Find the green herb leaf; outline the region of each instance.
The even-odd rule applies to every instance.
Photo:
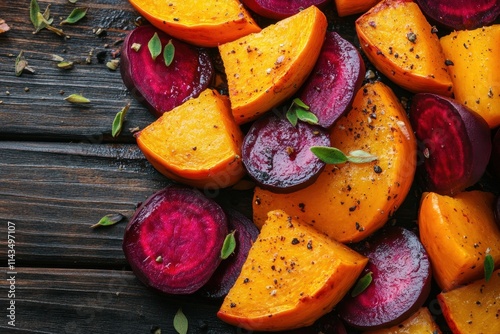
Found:
[[[314,146],[310,148],[310,149],[313,154],[319,159],[327,164],[342,164],[348,161],[347,157],[342,151],[338,149],[333,147],[323,146]]]
[[[108,226],[113,225],[121,221],[124,217],[123,215],[118,213],[113,213],[115,214],[108,214],[103,217],[95,224],[90,227],[93,228],[100,226]]]
[[[16,76],[20,76],[28,65],[28,62],[25,60],[24,55],[24,51],[20,51],[19,55],[16,57],[15,64],[15,72]]]
[[[59,62],[57,65],[58,68],[65,69],[65,70],[73,68],[74,63],[70,61],[66,61],[62,60],[64,61]]]
[[[491,254],[487,254],[485,257],[484,262],[484,266],[485,280],[487,283],[490,279],[493,273],[495,267],[494,260]]]
[[[148,47],[153,60],[156,60],[157,56],[161,53],[161,41],[157,33],[155,31],[155,33],[148,43]]]
[[[298,121],[298,117],[296,111],[293,109],[289,109],[286,113],[286,117],[289,122],[295,127],[297,125]]]
[[[60,23],[61,25],[66,24],[72,24],[76,23],[86,16],[86,14],[88,10],[88,8],[75,8],[69,15],[69,16]]]
[[[30,5],[30,18],[33,25],[37,31],[40,25],[40,24],[38,16],[38,13],[40,13],[40,9],[37,0],[31,0]]]
[[[68,0],[70,3],[75,4],[77,1],[78,0]]]
[[[372,273],[371,271],[367,273],[364,276],[359,279],[351,292],[351,297],[355,297],[360,294],[371,284],[372,280]]]
[[[91,101],[85,97],[79,94],[72,94],[70,95],[63,100],[65,100],[71,103],[90,103]]]
[[[303,101],[298,98],[294,98],[292,102],[297,106],[305,110],[309,110],[311,108],[303,102]]]
[[[297,116],[301,121],[316,125],[317,123],[318,125],[318,119],[316,115],[309,111],[299,108],[296,109],[296,114]]]
[[[168,44],[165,46],[164,51],[164,60],[167,67],[171,64],[174,58],[175,51],[175,47],[172,42],[172,40],[169,40]]]
[[[181,308],[179,308],[174,317],[173,322],[174,329],[180,334],[186,334],[188,330],[188,321],[187,317],[183,313]]]
[[[356,150],[349,152],[349,153],[347,157],[348,161],[354,163],[365,163],[374,161],[378,159],[378,157],[367,152],[362,150]]]
[[[227,235],[225,239],[221,250],[221,254],[220,256],[223,260],[228,258],[234,251],[236,247],[236,240],[234,235],[236,231],[233,231]]]
[[[130,105],[130,103],[128,103],[123,109],[116,114],[112,125],[112,136],[115,137],[119,135],[122,129],[123,123],[125,119],[126,114],[129,109]]]

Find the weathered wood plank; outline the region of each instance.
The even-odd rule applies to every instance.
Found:
[[[121,246],[125,222],[110,227],[91,229],[90,226],[109,213],[120,213],[129,218],[133,215],[137,205],[153,193],[167,185],[171,182],[156,171],[145,159],[135,144],[128,144],[48,143],[0,141],[0,222],[0,234],[6,232],[6,221],[16,223],[17,259],[24,266],[59,266],[104,268],[120,268],[126,265]],[[251,193],[238,191],[236,195],[230,193],[226,196],[223,191],[217,199],[223,204],[237,208],[248,215],[250,211]],[[7,255],[6,238],[0,238],[0,259]]]
[[[23,139],[27,138],[75,140],[94,142],[109,140],[133,142],[133,137],[128,128],[142,128],[154,120],[144,107],[131,97],[123,85],[119,71],[111,71],[104,64],[114,56],[119,56],[120,43],[128,31],[134,27],[134,21],[138,15],[127,1],[103,0],[82,4],[82,6],[90,6],[86,18],[74,25],[65,25],[61,27],[72,38],[66,39],[46,30],[33,34],[34,29],[29,16],[29,2],[10,0],[0,1],[0,15],[10,26],[12,30],[0,35],[0,120],[1,127],[0,138]],[[75,5],[63,0],[38,1],[42,11],[49,3],[54,20],[54,26],[59,27],[58,22],[69,14]],[[131,106],[122,136],[114,140],[111,136],[111,125],[115,114],[129,102]],[[18,78],[14,72],[15,57],[22,51],[30,66],[36,70],[36,74],[23,74]],[[93,101],[88,105],[73,105],[63,99],[71,93],[80,93]],[[53,53],[76,63],[72,70],[60,70],[52,59]],[[97,28],[102,28],[106,30],[105,34],[98,36],[92,31]],[[86,59],[91,52],[91,63],[87,64]]]
[[[95,270],[73,269],[36,268],[19,267],[15,276],[14,296],[10,299],[7,294],[10,288],[10,282],[5,279],[0,280],[0,289],[5,292],[0,295],[0,304],[4,306],[1,313],[0,333],[86,333],[152,333],[154,328],[160,328],[163,333],[176,333],[173,327],[173,317],[180,307],[189,320],[189,333],[212,333],[223,334],[236,333],[236,329],[225,324],[216,317],[219,302],[201,300],[194,297],[176,297],[166,296],[147,288],[135,278],[131,272],[126,270]],[[15,300],[15,328],[9,325],[7,315],[11,312],[6,309],[11,300]],[[6,268],[0,269],[2,277],[8,277]]]

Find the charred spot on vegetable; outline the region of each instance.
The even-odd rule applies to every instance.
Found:
[[[445,65],[448,66],[453,66],[454,64],[454,62],[452,60],[448,59],[445,60]]]
[[[379,174],[382,173],[382,169],[379,165],[375,165],[373,168],[375,173]]]
[[[407,38],[410,42],[415,43],[416,43],[417,35],[413,32],[408,32],[407,34]]]

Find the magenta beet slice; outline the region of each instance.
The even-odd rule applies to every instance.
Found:
[[[242,160],[249,174],[259,186],[277,192],[289,192],[297,190],[313,183],[323,169],[325,164],[310,151],[311,146],[330,146],[330,139],[326,130],[320,127],[299,121],[295,127],[286,119],[272,114],[262,117],[254,122],[245,136],[242,147]]]
[[[189,45],[171,37],[150,25],[144,25],[136,28],[127,35],[122,46],[120,69],[123,82],[132,95],[140,102],[147,107],[152,114],[157,117],[181,104],[189,98],[196,97],[210,85],[214,71],[212,62],[206,50]],[[153,60],[148,47],[148,43],[155,33],[159,35],[162,46],[162,53]],[[174,46],[175,50],[172,63],[167,67],[164,59],[163,50],[170,40]],[[135,45],[141,45],[137,51],[131,46]]]
[[[200,293],[204,296],[210,298],[222,298],[227,294],[236,281],[240,273],[249,251],[253,243],[257,238],[259,231],[255,224],[247,217],[235,210],[229,209],[226,213],[228,220],[229,233],[235,230],[236,248],[231,256],[221,262],[219,266],[208,282],[200,289]]]
[[[189,294],[195,292],[207,282],[215,271],[220,262],[220,252],[226,235],[228,231],[226,215],[220,206],[213,200],[206,197],[196,189],[172,185],[157,192],[141,204],[130,221],[126,229],[123,242],[123,250],[127,260],[136,276],[146,285],[168,294]]]
[[[364,291],[353,298],[349,292],[336,307],[340,316],[348,325],[361,330],[371,330],[394,325],[404,320],[423,305],[430,292],[431,284],[431,268],[428,256],[422,244],[414,233],[402,227],[392,226],[378,232],[366,241],[354,246],[355,250],[369,258],[369,262],[360,277],[370,272],[372,273],[372,281]]]
[[[360,54],[354,46],[335,32],[327,32],[321,52],[313,70],[301,89],[299,97],[304,103],[310,107],[310,111],[318,117],[318,124],[326,128],[331,127],[336,120],[350,108],[355,95],[361,86],[364,78],[365,70],[365,64]]]
[[[325,0],[241,0],[241,2],[251,10],[256,13],[264,17],[279,20],[293,15],[304,9],[313,5],[317,7],[321,7],[325,5],[329,1]]]
[[[442,25],[451,29],[458,30],[473,29],[488,25],[494,22],[496,18],[500,15],[500,0],[416,0],[422,11],[432,20]]]
[[[419,167],[419,173],[427,190],[436,192],[445,195],[453,195],[475,184],[481,178],[487,167],[491,152],[491,146],[490,130],[485,120],[479,115],[467,107],[452,99],[433,94],[421,93],[414,96],[411,106],[410,115],[410,120],[419,143],[419,154],[422,160]]]

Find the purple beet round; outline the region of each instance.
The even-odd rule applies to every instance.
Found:
[[[350,293],[346,295],[336,308],[340,316],[348,325],[361,330],[372,330],[392,326],[399,323],[416,311],[423,305],[430,292],[432,278],[430,261],[426,252],[418,237],[412,232],[402,227],[392,226],[380,231],[365,241],[352,247],[357,251],[370,259],[360,278],[371,271],[373,279],[366,289],[353,298]]]
[[[251,10],[261,16],[268,18],[279,20],[293,15],[304,9],[313,5],[317,7],[321,7],[325,5],[329,2],[326,0],[241,0],[241,2]]]
[[[450,98],[428,93],[420,93],[413,97],[410,113],[410,120],[419,143],[419,154],[422,160],[419,167],[419,173],[428,191],[433,191],[443,195],[454,195],[479,181],[486,169],[490,158],[492,145],[489,126],[481,116],[464,105]]]
[[[309,150],[313,146],[330,146],[330,139],[326,130],[320,127],[299,121],[294,127],[287,119],[271,114],[263,117],[254,122],[245,136],[242,147],[242,160],[249,174],[260,187],[277,192],[291,192],[305,187],[314,182],[326,164],[319,159]]]
[[[125,86],[136,99],[148,108],[151,113],[157,117],[181,104],[190,98],[196,97],[210,85],[214,72],[212,61],[207,51],[187,44],[169,36],[163,32],[150,25],[146,25],[135,28],[127,35],[122,46],[120,65],[121,76]],[[147,45],[156,32],[161,40],[162,51],[154,61]],[[165,62],[163,51],[170,40],[175,49],[173,60],[168,67]],[[141,45],[137,51],[137,45]]]
[[[493,23],[500,14],[500,0],[416,0],[424,14],[434,21],[453,30],[470,30],[482,27]]]
[[[257,238],[259,231],[255,224],[247,217],[235,210],[226,210],[226,214],[228,218],[229,233],[235,230],[236,247],[232,255],[221,262],[219,266],[208,282],[199,290],[200,294],[209,298],[222,298],[227,294],[236,281],[240,273],[249,251],[254,242]]]
[[[221,260],[220,253],[224,240],[228,232],[227,218],[225,212],[215,201],[204,196],[200,191],[193,188],[171,185],[157,192],[148,198],[136,211],[126,228],[122,246],[126,258],[134,273],[145,285],[168,294],[189,294],[195,292],[207,282],[215,271]]]
[[[365,70],[364,62],[360,54],[354,46],[335,32],[327,32],[321,52],[315,66],[307,80],[301,89],[299,97],[304,103],[310,107],[310,111],[318,117],[318,124],[326,128],[330,128],[336,120],[346,112],[351,107],[354,97],[361,86],[364,78]]]

